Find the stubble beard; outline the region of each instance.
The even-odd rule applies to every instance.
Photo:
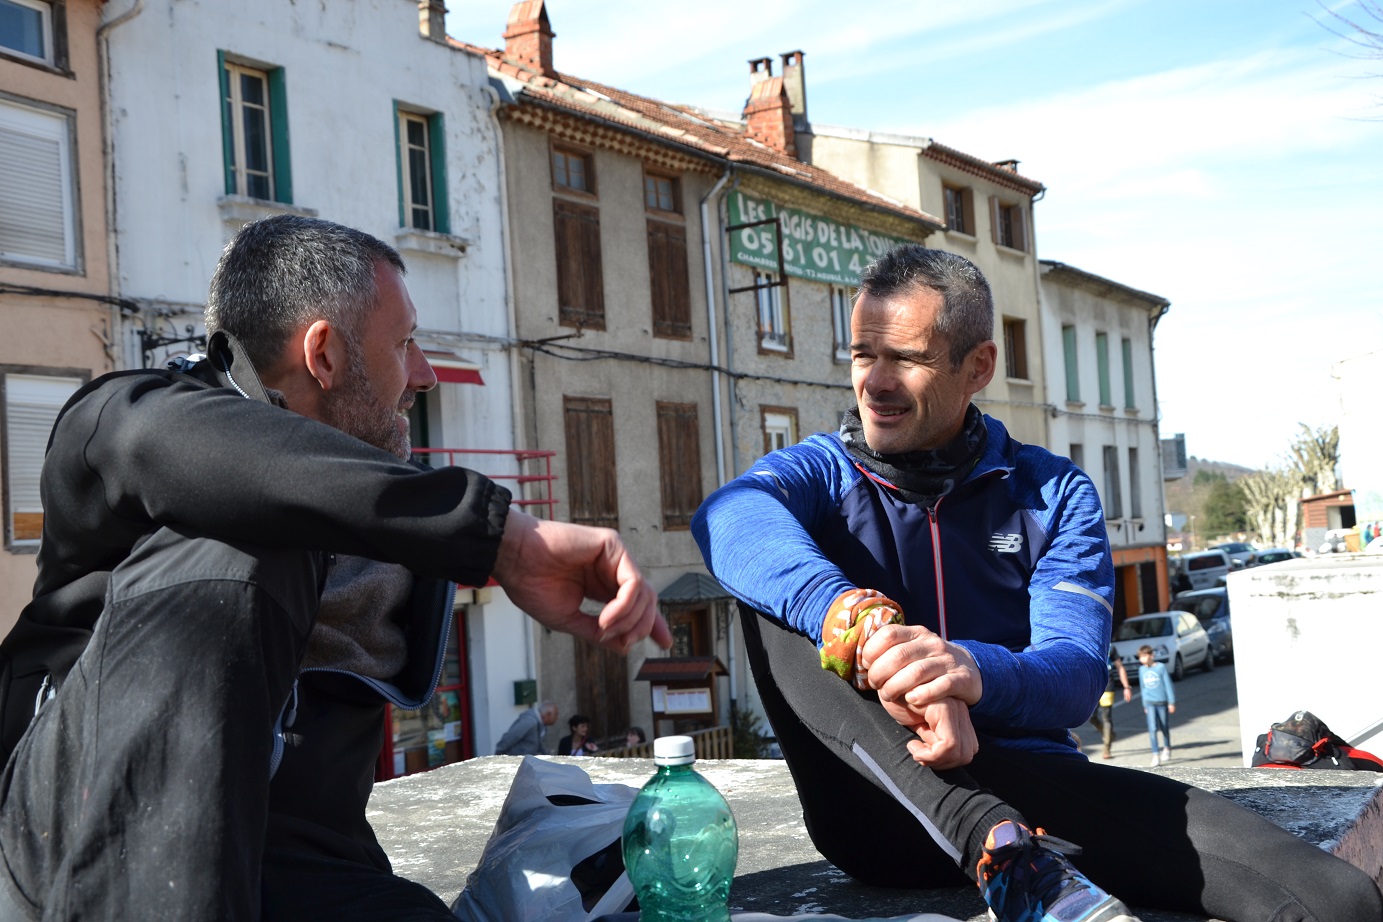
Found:
[[[412,392],[406,392],[397,404],[391,406],[381,402],[371,386],[363,358],[358,349],[349,346],[348,371],[343,386],[327,393],[325,407],[326,422],[346,433],[407,461],[411,454],[411,442],[406,425],[400,432],[398,410],[412,403]]]

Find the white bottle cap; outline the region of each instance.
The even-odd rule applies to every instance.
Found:
[[[688,736],[680,735],[676,736],[659,737],[654,740],[654,756],[655,764],[662,765],[682,765],[695,763],[694,741]]]

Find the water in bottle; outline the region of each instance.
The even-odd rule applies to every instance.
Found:
[[[638,897],[642,922],[725,922],[729,921],[728,898],[738,854],[737,829],[734,818],[722,794],[692,767],[695,760],[692,738],[684,736],[661,737],[654,741],[655,776],[645,784],[631,806],[624,825],[622,847],[625,866]]]

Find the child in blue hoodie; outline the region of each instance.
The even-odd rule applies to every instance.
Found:
[[[1144,645],[1137,651],[1140,664],[1138,677],[1152,751],[1152,767],[1168,762],[1171,756],[1170,744],[1169,714],[1175,712],[1175,695],[1172,681],[1164,665],[1155,661],[1152,646]],[[1157,734],[1161,730],[1165,743],[1159,752]]]

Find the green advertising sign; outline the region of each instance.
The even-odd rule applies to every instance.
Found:
[[[758,199],[737,190],[729,194],[729,223],[731,227],[777,218],[781,218],[783,263],[787,274],[812,281],[857,287],[863,269],[869,262],[895,247],[910,241],[870,231],[797,209],[778,207],[772,202]],[[775,247],[778,243],[775,224],[769,223],[730,231],[732,261],[776,272],[779,266]]]

